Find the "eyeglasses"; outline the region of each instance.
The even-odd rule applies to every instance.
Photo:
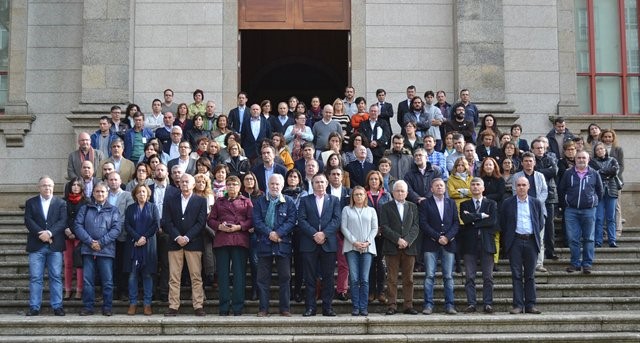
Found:
[[[236,187],[241,186],[237,183],[228,183],[227,182],[226,187]]]

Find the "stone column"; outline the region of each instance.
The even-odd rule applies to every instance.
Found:
[[[131,58],[131,19],[133,15],[135,1],[123,0],[85,0],[83,16],[82,88],[80,104],[67,118],[73,125],[76,132],[86,131],[87,127],[96,129],[96,118],[109,113],[109,109],[112,105],[129,103],[131,96],[131,76],[130,72]]]
[[[559,0],[557,3],[558,31],[558,55],[560,83],[559,92],[558,115],[563,116],[574,115],[579,113],[579,107],[577,103],[577,91],[576,64],[575,25],[574,21],[575,17],[575,5],[574,0]]]
[[[27,0],[15,0],[11,1],[9,31],[10,36],[9,45],[8,99],[5,108],[5,114],[0,116],[0,132],[5,136],[6,147],[24,147],[24,137],[31,129],[31,123],[37,118],[29,113],[26,98],[26,72],[28,5]]]
[[[455,0],[454,5],[454,86],[457,93],[462,89],[470,89],[472,101],[478,105],[479,111],[485,113],[492,113],[507,120],[499,120],[503,124],[514,120],[518,117],[513,114],[516,110],[509,106],[505,97],[504,42],[503,0],[489,0],[475,1]],[[458,94],[455,95],[452,99],[459,99]]]

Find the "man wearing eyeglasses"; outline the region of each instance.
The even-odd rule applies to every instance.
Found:
[[[171,160],[168,162],[167,167],[171,171],[174,165],[178,165],[184,174],[196,175],[196,160],[190,158],[189,155],[191,152],[191,144],[187,141],[182,141],[179,145],[179,157]]]

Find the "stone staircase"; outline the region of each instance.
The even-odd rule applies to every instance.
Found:
[[[640,269],[636,268],[640,257],[640,228],[625,228],[617,248],[600,248],[596,250],[596,261],[592,275],[566,273],[564,269],[568,264],[569,253],[567,248],[556,249],[561,260],[544,262],[549,272],[536,274],[538,305],[544,314],[515,316],[506,314],[511,305],[511,282],[507,260],[501,260],[495,276],[494,307],[498,313],[494,315],[477,314],[449,316],[443,315],[443,292],[441,279],[437,275],[436,300],[436,314],[431,316],[383,315],[386,307],[376,302],[370,305],[370,317],[350,317],[351,302],[334,301],[334,307],[339,316],[334,318],[321,317],[303,318],[300,314],[305,311],[303,304],[292,302],[293,318],[276,317],[256,318],[258,301],[246,301],[244,317],[217,317],[217,290],[207,285],[205,310],[210,314],[205,318],[193,317],[190,301],[190,290],[183,287],[181,313],[177,318],[165,318],[161,315],[167,304],[154,302],[154,310],[157,314],[149,317],[124,315],[128,302],[114,300],[114,317],[79,317],[80,301],[65,301],[66,317],[53,317],[47,301],[43,305],[43,315],[36,318],[25,317],[24,313],[28,306],[28,269],[27,256],[24,250],[26,235],[22,211],[0,211],[0,318],[0,341],[6,342],[249,342],[259,340],[271,342],[383,342],[446,341],[490,342],[503,341],[640,342]],[[422,309],[424,273],[415,273],[414,306]],[[456,304],[460,311],[465,308],[464,280],[462,275],[455,275]],[[271,309],[277,309],[277,286],[271,287]],[[49,299],[46,287],[44,298]]]

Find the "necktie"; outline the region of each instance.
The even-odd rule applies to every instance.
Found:
[[[476,212],[477,213],[481,212],[480,211],[480,200],[476,200],[475,206]]]

